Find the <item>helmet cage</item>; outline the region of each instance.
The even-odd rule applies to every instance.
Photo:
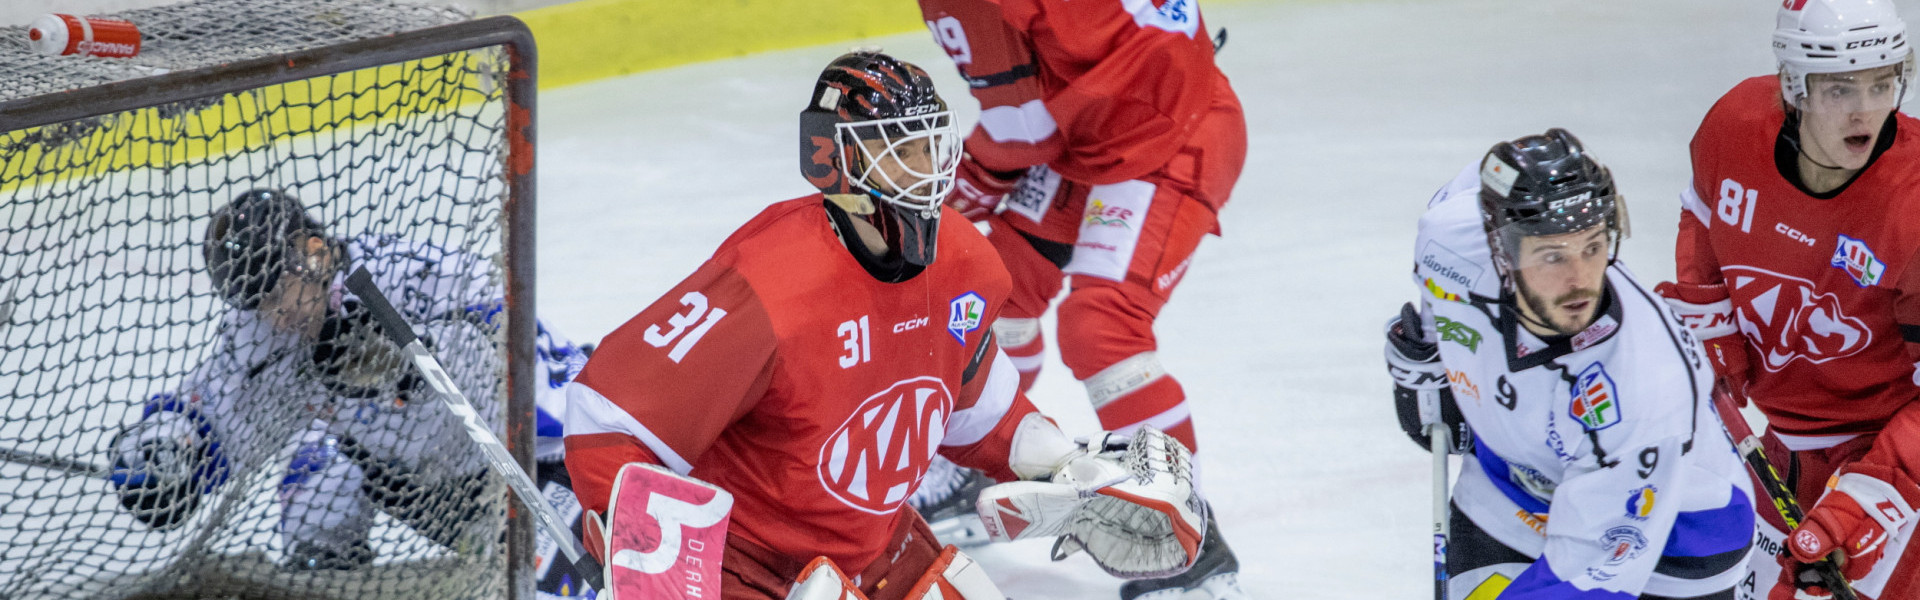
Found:
[[[852,152],[840,162],[841,174],[850,185],[884,202],[931,215],[953,189],[961,155],[960,137],[951,111],[942,110],[931,114],[862,121],[834,123],[835,144]],[[919,161],[903,156],[902,148],[924,140],[926,160]],[[864,141],[880,141],[885,147],[875,154]],[[895,176],[901,176],[905,181],[896,181]]]
[[[318,222],[307,215],[298,201],[280,191],[263,189],[245,192],[215,215],[206,232],[202,252],[216,291],[227,304],[243,310],[255,310],[266,295],[277,289],[283,274],[307,280],[322,281],[331,276],[327,252],[309,253],[304,246],[311,237],[326,238]]]

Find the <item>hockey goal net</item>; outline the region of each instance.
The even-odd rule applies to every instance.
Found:
[[[524,517],[510,517],[506,487],[445,440],[465,437],[432,398],[348,397],[316,381],[308,333],[248,346],[234,313],[244,309],[214,283],[203,242],[216,211],[246,193],[270,189],[293,199],[353,261],[455,274],[413,287],[410,273],[389,273],[387,294],[404,306],[412,294],[494,301],[467,305],[470,336],[441,336],[434,353],[455,373],[477,373],[466,390],[526,468],[532,467],[532,41],[524,25],[507,16],[474,21],[461,10],[386,0],[195,0],[111,15],[139,26],[143,45],[137,57],[42,56],[29,50],[26,23],[0,29],[0,391],[0,598],[493,598],[530,596],[534,534]],[[114,479],[116,439],[172,397],[177,407],[206,402],[195,422],[220,448],[177,457],[193,475],[195,506],[161,529],[131,514]],[[311,561],[313,545],[345,550]]]

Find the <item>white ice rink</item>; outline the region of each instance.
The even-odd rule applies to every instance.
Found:
[[[1207,25],[1231,31],[1220,61],[1244,103],[1251,131],[1247,168],[1222,216],[1225,237],[1208,240],[1158,326],[1162,359],[1191,394],[1209,495],[1242,562],[1242,585],[1259,598],[1417,598],[1430,594],[1429,462],[1397,428],[1381,357],[1381,323],[1415,295],[1408,277],[1415,221],[1431,193],[1495,142],[1560,126],[1575,132],[1612,170],[1632,206],[1633,234],[1622,256],[1646,281],[1671,277],[1679,191],[1687,181],[1686,144],[1709,104],[1742,78],[1773,72],[1768,40],[1778,2],[1766,0],[1672,0],[1621,2],[1554,0],[1436,0],[1343,2],[1245,2],[1206,7]],[[812,191],[797,172],[796,116],[821,66],[849,45],[840,44],[688,66],[542,93],[539,108],[539,307],[542,318],[580,341],[602,337],[690,272],[724,237],[765,205]],[[1118,585],[1083,557],[1049,565],[1044,542],[979,550],[977,554],[1014,598],[1113,598]],[[873,41],[937,74],[946,96],[970,125],[978,108],[928,34],[917,32]],[[1031,396],[1073,431],[1095,428],[1082,389],[1055,359]],[[1920,0],[1901,0],[1907,18],[1920,18]]]

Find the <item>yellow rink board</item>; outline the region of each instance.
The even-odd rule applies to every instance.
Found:
[[[99,127],[74,133],[59,125],[0,133],[0,198],[41,185],[94,177],[131,168],[193,164],[231,154],[275,145],[320,131],[347,131],[416,116],[457,110],[488,99],[482,91],[473,54],[456,54],[282,84],[225,96],[211,104],[171,115],[153,107],[122,113],[99,121]],[[48,144],[49,136],[65,142]]]

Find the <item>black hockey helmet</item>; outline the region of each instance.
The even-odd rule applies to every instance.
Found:
[[[875,50],[858,50],[836,57],[819,76],[807,107],[800,114],[800,165],[802,174],[838,209],[866,219],[880,231],[890,247],[910,264],[925,266],[933,262],[940,206],[953,187],[960,156],[960,140],[955,120],[925,70]],[[893,181],[895,172],[904,176],[902,181]],[[877,151],[862,142],[880,145]]]
[[[1521,237],[1554,235],[1585,230],[1596,225],[1607,225],[1613,246],[1628,232],[1624,201],[1617,195],[1610,171],[1587,154],[1578,139],[1564,129],[1553,128],[1541,135],[1534,135],[1495,144],[1487,153],[1481,165],[1479,198],[1483,223],[1497,264],[1505,271],[1510,269],[1512,256]]]
[[[273,290],[281,274],[290,270],[298,271],[314,267],[306,264],[288,265],[289,258],[296,250],[294,244],[310,236],[324,236],[321,224],[308,215],[298,200],[278,189],[259,188],[240,193],[230,203],[216,211],[205,233],[202,250],[215,289],[228,304],[248,311],[257,307],[263,295]]]

